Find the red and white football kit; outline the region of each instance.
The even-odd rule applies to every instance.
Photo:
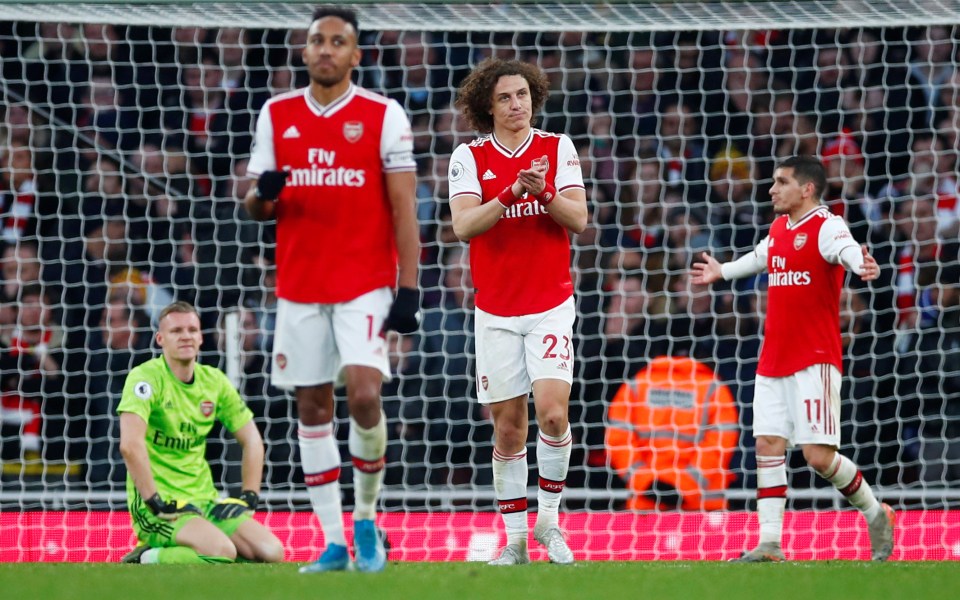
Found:
[[[477,382],[479,399],[482,403],[496,402],[529,393],[533,380],[550,378],[573,381],[572,327],[575,315],[570,267],[570,238],[567,229],[555,221],[540,203],[527,194],[509,208],[492,228],[470,240],[471,273],[476,287]],[[497,202],[498,193],[514,182],[520,169],[530,169],[532,161],[547,155],[548,168],[545,178],[560,192],[574,188],[584,189],[579,159],[571,140],[566,136],[532,129],[527,139],[516,150],[510,151],[492,135],[458,147],[450,158],[449,181],[451,202],[464,195],[479,197],[482,203]]]
[[[752,255],[756,272],[768,270],[767,311],[757,373],[754,407],[754,436],[771,435],[785,438],[792,444],[818,443],[839,446],[841,344],[839,322],[839,301],[845,275],[840,256],[845,251],[859,255],[861,251],[844,221],[819,205],[793,224],[786,215],[775,220],[767,237],[758,244]]]
[[[320,373],[318,365],[373,365],[390,377],[383,339],[378,334],[393,297],[388,291],[397,283],[397,259],[391,205],[385,186],[384,173],[416,170],[409,120],[397,102],[352,85],[344,95],[325,106],[318,104],[307,87],[270,98],[259,115],[253,148],[247,171],[253,178],[268,170],[283,170],[291,173],[276,203],[277,237],[277,294],[280,300],[274,350],[273,383],[282,387],[314,385],[331,381],[329,368]],[[346,347],[341,341],[348,338],[359,342]]]
[[[265,104],[258,119],[255,141],[248,167],[248,175],[255,177],[268,170],[285,170],[291,172],[276,204],[278,297],[302,303],[335,303],[350,300],[374,289],[396,285],[397,267],[391,206],[385,189],[383,173],[416,170],[409,122],[401,107],[394,101],[352,85],[343,97],[321,107],[305,88],[274,97]]]
[[[515,316],[539,313],[558,306],[573,294],[570,272],[570,239],[568,231],[554,220],[534,198],[527,196],[517,201],[491,229],[470,240],[471,271],[476,289],[475,306],[489,313],[501,316]],[[514,182],[520,169],[530,169],[532,161],[544,155],[548,157],[547,182],[553,184],[559,193],[571,188],[584,188],[579,159],[571,140],[566,136],[533,129],[526,141],[513,151],[508,150],[491,135],[458,147],[451,156],[449,172],[449,191],[451,201],[464,194],[479,196],[483,203],[496,202],[498,193]]]

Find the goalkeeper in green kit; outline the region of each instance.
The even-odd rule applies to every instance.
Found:
[[[258,502],[264,456],[263,443],[252,414],[222,371],[196,363],[202,339],[199,316],[194,306],[177,301],[161,311],[156,339],[163,355],[134,368],[127,377],[119,406],[122,454],[128,470],[127,485],[128,505],[138,544],[121,562],[148,564],[160,563],[173,564],[230,563],[239,559],[262,562],[283,561],[283,547],[272,531],[251,517]],[[206,438],[217,419],[232,432],[242,448],[242,493],[240,498],[219,499],[205,456]]]

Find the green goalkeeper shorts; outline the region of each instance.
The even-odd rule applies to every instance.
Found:
[[[202,518],[198,515],[189,513],[185,514],[174,521],[163,520],[154,515],[138,495],[130,507],[131,520],[133,528],[139,543],[156,548],[177,546],[176,539],[177,534],[188,521],[195,518]],[[191,501],[190,503],[202,511],[205,518],[221,531],[229,537],[233,535],[242,523],[252,518],[252,510],[237,517],[221,520],[215,518],[210,515],[211,510],[217,505],[217,501]]]

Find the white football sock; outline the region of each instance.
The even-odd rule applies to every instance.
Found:
[[[786,501],[787,483],[785,460],[785,456],[757,456],[757,508],[760,527],[760,543],[772,543],[781,546],[783,520]]]
[[[831,464],[827,473],[817,473],[833,484],[846,498],[852,505],[860,510],[868,521],[872,521],[881,509],[881,505],[876,499],[870,486],[864,481],[861,473],[857,467],[851,460],[837,452]]]
[[[355,496],[354,520],[373,520],[376,515],[376,505],[384,475],[384,459],[387,441],[386,416],[381,410],[379,422],[370,429],[362,429],[351,416],[348,438],[349,450],[353,459],[353,469]]]
[[[569,424],[564,434],[558,437],[549,436],[541,431],[538,437],[537,447],[538,487],[538,508],[537,525],[554,526],[558,524],[558,514],[561,497],[567,475],[572,447],[572,437],[571,430]]]
[[[526,447],[517,454],[510,456],[501,455],[494,447],[492,466],[495,490],[498,503],[505,527],[508,544],[515,543],[526,543],[528,535],[527,508],[527,499],[526,495],[528,475],[527,466],[527,452]]]
[[[297,425],[302,468],[312,507],[320,522],[326,544],[337,544],[346,546],[342,512],[342,502],[339,478],[340,474],[340,456],[333,430],[333,423],[308,427],[301,422]]]

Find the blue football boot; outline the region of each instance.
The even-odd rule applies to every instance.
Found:
[[[359,572],[380,572],[386,567],[386,551],[373,520],[359,520],[354,523],[354,548],[356,556],[356,567]]]
[[[351,562],[347,547],[339,544],[329,544],[325,550],[318,559],[314,562],[304,566],[299,569],[299,573],[314,573],[334,571],[343,571],[351,569]]]

